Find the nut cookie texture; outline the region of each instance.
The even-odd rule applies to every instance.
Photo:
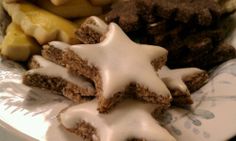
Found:
[[[174,69],[170,69],[166,66],[163,66],[159,72],[158,73],[160,77],[166,85],[170,91],[172,95],[173,99],[172,104],[179,105],[186,105],[191,104],[194,102],[192,101],[190,93],[191,93],[197,90],[203,86],[207,81],[208,79],[208,75],[206,71],[196,68],[184,68]]]
[[[37,55],[33,56],[31,61],[29,65],[31,69],[31,70],[27,71],[23,76],[23,83],[29,86],[36,87],[52,91],[65,96],[66,97],[75,102],[82,102],[90,100],[94,97],[95,93],[95,90],[93,84],[92,84],[83,77],[75,77],[68,72],[67,69],[61,66],[47,60],[41,56]],[[71,91],[74,91],[73,95],[72,96]]]
[[[95,16],[90,16],[92,17],[87,18],[76,31],[75,33],[80,41],[85,44],[90,44],[99,43],[102,39],[103,41],[103,36],[108,30],[108,26],[104,21],[99,18]]]
[[[91,141],[95,139],[102,141],[126,141],[130,140],[135,141],[176,141],[173,136],[170,135],[167,130],[160,126],[158,122],[152,116],[154,110],[159,106],[152,104],[144,103],[132,100],[126,100],[116,107],[108,114],[102,114],[97,111],[97,99],[89,102],[72,106],[64,110],[59,114],[58,118],[63,127],[71,132],[76,134],[80,136],[85,140]]]
[[[88,44],[74,45],[69,47],[69,51],[65,52],[65,61],[67,62],[69,70],[74,73],[78,75],[83,75],[91,79],[95,82],[99,104],[98,110],[101,112],[106,112],[120,100],[123,96],[128,95],[129,88],[132,84],[132,94],[138,98],[145,101],[153,103],[157,103],[164,106],[168,106],[171,100],[171,96],[169,91],[165,85],[156,74],[156,70],[165,64],[167,55],[167,51],[163,48],[157,46],[137,44],[130,40],[126,35],[120,28],[119,26],[112,22],[108,27],[108,31],[105,36],[105,39],[101,43],[95,44]]]

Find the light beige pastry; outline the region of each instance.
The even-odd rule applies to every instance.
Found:
[[[23,1],[21,0],[4,0],[8,3],[15,2]]]
[[[7,31],[7,33],[1,45],[1,54],[6,57],[15,61],[26,61],[31,55],[40,53],[41,48],[40,47],[37,43],[32,37],[25,35],[25,34],[17,24],[12,23],[8,26]]]
[[[4,0],[3,3],[4,8],[5,8],[8,13],[12,18],[13,22],[20,26],[25,33],[35,38],[40,44],[44,44],[50,42],[48,41],[57,40],[65,42],[72,44],[79,43],[78,38],[77,40],[74,33],[76,29],[76,26],[71,22],[58,16],[57,16],[37,7],[27,2],[15,3],[8,3]]]
[[[220,4],[223,10],[223,11],[227,13],[228,12],[232,12],[236,10],[236,0],[214,0],[216,1]]]
[[[47,1],[51,1],[52,4],[56,5],[60,5],[64,4],[70,0],[49,0]],[[23,0],[4,0],[9,3],[16,2],[25,1]]]
[[[0,2],[0,45],[2,41],[5,34],[6,29],[9,23],[10,23],[10,19],[8,15],[7,15],[2,6],[2,2]]]
[[[102,7],[98,6],[94,6],[88,1],[90,0],[71,0],[66,3],[62,5],[58,6],[53,5],[50,1],[46,0],[37,0],[36,3],[41,7],[57,15],[67,18],[71,18],[84,17],[94,15],[100,15],[102,12]]]
[[[91,5],[96,5],[101,6],[111,4],[111,3],[117,1],[115,0],[87,0],[89,1],[93,4]]]
[[[62,5],[68,2],[69,1],[71,0],[49,0],[52,2],[50,3],[54,3],[52,4],[59,6],[57,5]]]

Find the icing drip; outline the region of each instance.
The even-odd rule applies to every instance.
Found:
[[[95,92],[95,90],[92,84],[84,79],[83,77],[75,77],[70,75],[66,68],[63,67],[47,60],[42,57],[43,56],[36,55],[32,57],[38,64],[39,62],[40,68],[29,70],[28,73],[34,73],[46,75],[50,76],[59,77],[67,81],[77,85],[84,88],[88,88],[91,91]]]
[[[49,45],[50,46],[51,46],[60,50],[64,51],[69,48],[70,45],[64,42],[58,41],[52,41],[48,43]]]
[[[174,69],[170,69],[166,66],[163,66],[161,70],[158,72],[160,77],[167,86],[168,88],[173,89],[177,89],[184,93],[191,95],[186,85],[183,80],[184,78],[192,75],[198,73],[202,73],[203,71],[203,70],[196,68],[190,68]]]
[[[79,121],[84,121],[88,123],[96,129],[97,135],[100,139],[100,141],[124,141],[131,138],[145,139],[148,141],[175,141],[175,139],[169,134],[167,130],[160,126],[156,120],[151,116],[151,114],[157,106],[150,104],[146,104],[132,100],[126,100],[121,104],[117,105],[111,113],[107,114],[100,114],[97,110],[97,102],[98,101],[94,100],[89,102],[77,105],[70,107],[61,113],[60,114],[61,123],[67,128],[71,128],[76,127],[76,123],[81,122]]]
[[[135,43],[128,38],[125,33],[121,30],[119,26],[112,22],[109,26],[109,31],[106,33],[105,38],[101,43],[95,44],[86,44],[74,45],[69,48],[83,59],[88,61],[89,65],[94,65],[100,70],[100,74],[102,78],[102,91],[102,95],[106,98],[110,98],[116,93],[124,90],[124,88],[132,82],[136,82],[141,85],[147,88],[154,93],[171,97],[170,93],[165,85],[159,78],[156,74],[156,72],[151,64],[151,61],[159,57],[167,55],[167,51],[163,48],[156,46],[147,45],[143,45]]]

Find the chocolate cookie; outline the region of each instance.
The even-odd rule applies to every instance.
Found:
[[[115,4],[112,6],[112,10],[108,13],[107,13],[105,17],[105,21],[109,23],[110,22],[116,22],[126,33],[139,30],[148,19],[150,15],[149,13],[150,13],[152,8],[153,2],[152,0],[131,0],[129,1],[120,1]],[[145,17],[145,21],[144,19]]]
[[[154,12],[156,16],[162,17],[166,19],[174,19],[175,21],[179,21],[185,23],[195,23],[200,25],[207,26],[211,24],[220,17],[221,13],[221,9],[219,5],[213,0],[153,0],[155,1],[154,8]]]
[[[222,63],[222,62],[235,57],[234,48],[229,46],[217,50],[221,45],[226,36],[227,31],[217,22],[221,15],[221,10],[218,4],[212,0],[140,0],[142,1],[134,0],[132,1],[122,1],[115,5],[105,18],[107,22],[115,22],[119,24],[133,40],[139,39],[142,43],[158,45],[166,48],[169,52],[167,65],[172,68],[187,67],[196,67],[204,69],[209,69],[218,64]],[[213,60],[216,49],[219,55],[220,53],[225,54],[225,52],[232,51],[227,57],[226,55],[219,57],[222,59],[217,59],[213,61],[203,61],[203,57],[205,59]],[[130,17],[135,17],[135,20],[130,20]]]
[[[159,45],[165,47],[169,52],[167,65],[172,68],[187,67],[196,67],[204,69],[209,69],[214,66],[232,58],[236,57],[234,49],[231,45],[223,48],[220,44],[222,44],[223,40],[226,36],[225,29],[219,27],[199,28],[193,28],[176,23],[177,24],[171,25],[168,21],[164,20],[148,26],[147,31],[147,35],[141,40],[145,43]],[[231,51],[228,56],[226,55],[220,57],[221,59],[215,58],[213,53],[217,50],[218,53],[226,54],[223,52]],[[207,61],[203,60],[207,58]],[[210,61],[214,59],[214,62]]]

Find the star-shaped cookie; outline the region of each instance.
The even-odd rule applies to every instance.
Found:
[[[192,104],[193,103],[190,93],[195,91],[202,87],[206,82],[208,79],[208,75],[206,71],[196,68],[184,68],[174,69],[170,69],[166,66],[164,66],[158,73],[160,77],[166,85],[170,91],[172,95],[173,99],[173,104],[180,105]]]
[[[58,118],[63,127],[72,132],[82,137],[86,140],[93,141],[91,140],[108,141],[127,141],[125,140],[134,141],[139,141],[143,140],[148,141],[175,141],[174,137],[169,134],[167,130],[160,126],[158,123],[152,116],[153,113],[158,106],[157,105],[144,103],[132,100],[126,100],[116,107],[114,109],[111,113],[105,114],[100,114],[97,110],[97,99],[89,102],[77,105],[72,106],[64,110],[59,114]]]
[[[30,70],[23,74],[23,83],[26,85],[40,88],[49,90],[61,94],[75,102],[82,102],[90,100],[94,98],[95,92],[94,86],[88,81],[83,77],[74,77],[69,73],[68,72],[66,68],[47,60],[41,56],[37,55],[34,55],[31,60],[29,64]]]
[[[138,44],[130,40],[117,24],[111,23],[108,27],[108,31],[105,36],[104,40],[100,43],[96,44],[82,44],[70,46],[68,51],[65,53],[64,58],[70,71],[76,75],[83,75],[93,80],[95,83],[99,104],[98,105],[98,110],[101,112],[106,112],[116,103],[123,97],[132,95],[139,99],[143,100],[147,102],[155,103],[159,104],[163,106],[168,106],[171,100],[171,96],[169,91],[165,85],[156,74],[156,70],[165,64],[167,55],[167,50],[158,46],[146,45]]]

